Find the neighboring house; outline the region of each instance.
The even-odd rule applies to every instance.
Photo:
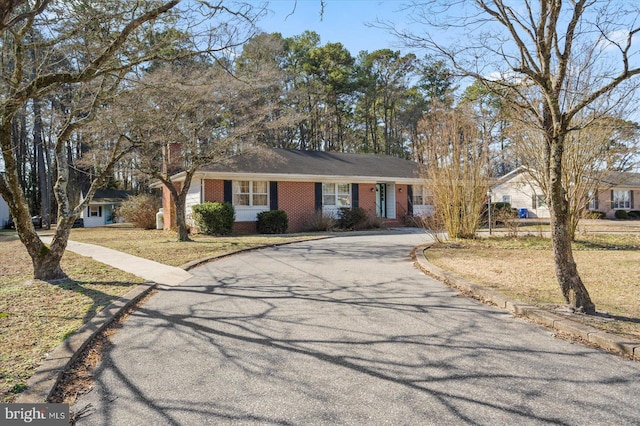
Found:
[[[587,210],[604,212],[608,218],[615,218],[615,210],[640,210],[640,173],[620,172],[608,172],[601,179],[595,194],[588,202]],[[514,209],[527,209],[527,217],[534,218],[548,218],[550,214],[542,190],[529,175],[526,167],[520,167],[500,178],[492,188],[492,202],[509,202]]]
[[[615,210],[623,210],[627,211],[636,210],[640,210],[640,173],[622,172],[608,172],[605,176],[601,178],[601,183],[594,197],[589,202],[588,209],[605,213],[608,218],[615,218]]]
[[[533,218],[546,218],[550,217],[550,212],[545,200],[545,196],[542,190],[530,176],[528,170],[523,165],[500,178],[491,188],[492,194],[492,203],[501,202],[510,203],[511,207],[519,210],[526,209],[526,217]]]
[[[9,207],[5,200],[0,195],[0,229],[4,229],[7,225],[10,219]]]
[[[97,191],[89,204],[83,211],[81,215],[84,227],[95,227],[115,223],[115,209],[128,197],[132,194],[131,191],[102,189]],[[81,202],[84,198],[84,191],[81,195]]]
[[[258,213],[269,210],[285,210],[289,221],[289,233],[304,230],[310,217],[320,210],[325,215],[337,216],[339,208],[364,208],[371,217],[378,217],[385,225],[402,225],[406,216],[422,215],[429,213],[429,198],[424,195],[417,163],[399,158],[375,155],[277,149],[269,149],[266,154],[249,153],[237,156],[231,162],[206,166],[199,169],[193,178],[186,201],[186,215],[192,226],[192,206],[206,202],[229,202],[234,205],[236,218],[234,233],[251,233],[256,231],[256,222]],[[175,213],[168,189],[163,187],[164,228],[175,227]],[[185,179],[184,172],[173,175],[172,180],[178,182]],[[162,187],[157,182],[154,187]]]

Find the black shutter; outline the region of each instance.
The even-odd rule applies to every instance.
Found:
[[[634,191],[632,190],[630,190],[630,209],[634,210]]]
[[[595,210],[599,210],[599,195],[597,191],[594,191],[594,195],[595,199],[594,206]]]
[[[278,186],[277,181],[273,181],[269,182],[270,210],[278,210]]]
[[[98,217],[102,217],[102,206],[99,206],[98,213]]]
[[[614,206],[614,190],[611,190],[611,207],[613,210]]]
[[[408,211],[407,212],[408,216],[413,216],[413,186],[411,185],[407,185],[407,196],[408,204],[407,202],[408,207]]]
[[[534,193],[532,196],[532,209],[537,209],[537,194]]]
[[[89,205],[87,208],[87,218],[91,217],[91,210]]]
[[[224,190],[224,202],[227,203],[232,203],[233,197],[232,181],[230,180],[224,180],[223,184]]]
[[[355,183],[353,184],[352,185],[352,208],[354,208],[354,209],[359,207],[359,184]]]
[[[322,208],[322,183],[315,183],[315,210],[321,210]]]

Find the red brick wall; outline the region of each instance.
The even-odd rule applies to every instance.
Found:
[[[206,179],[204,182],[204,202],[224,202],[224,184],[222,180],[217,180]]]
[[[257,223],[255,222],[235,222],[233,228],[233,233],[242,235],[249,234],[256,234],[257,232]]]
[[[166,230],[174,229],[177,228],[176,218],[174,205],[171,196],[171,194],[167,187],[163,185],[162,192],[163,222],[163,228]],[[181,184],[176,184],[177,190],[180,191]]]
[[[285,211],[287,213],[289,224],[288,232],[299,232],[303,230],[305,226],[308,217],[314,213],[315,205],[315,183],[311,182],[278,182],[278,208]]]
[[[359,207],[365,209],[369,215],[370,218],[376,218],[376,183],[359,183]]]
[[[278,182],[278,209],[286,211],[289,222],[288,232],[299,232],[304,230],[308,217],[314,213],[315,205],[315,182]],[[376,215],[376,200],[375,183],[359,183],[359,206],[367,211],[373,219]],[[204,201],[224,202],[224,184],[222,180],[216,180],[206,179],[204,183]],[[396,185],[396,214],[400,222],[408,210],[407,185]],[[256,222],[235,222],[234,227],[234,233],[243,234],[256,233]],[[174,222],[175,227],[175,214]]]
[[[396,218],[402,222],[408,213],[408,196],[407,198],[408,185],[404,184],[397,184],[395,189],[396,193]]]

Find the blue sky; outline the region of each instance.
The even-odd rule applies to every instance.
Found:
[[[390,48],[394,50],[402,50],[393,36],[378,28],[370,28],[366,26],[366,22],[374,22],[377,18],[387,21],[402,22],[405,12],[401,11],[403,1],[397,0],[325,0],[324,16],[320,17],[321,7],[321,0],[270,0],[268,8],[272,11],[259,22],[258,26],[267,33],[280,32],[285,37],[297,36],[306,30],[315,31],[321,36],[321,44],[340,42],[355,56],[362,50],[372,51],[384,48]]]

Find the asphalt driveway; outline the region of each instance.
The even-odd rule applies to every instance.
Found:
[[[467,299],[416,270],[408,256],[412,248],[428,239],[424,234],[396,234],[347,236],[261,250],[230,257],[192,270],[193,277],[179,286],[163,288],[125,322],[124,326],[114,337],[114,345],[96,371],[93,391],[79,398],[74,411],[92,405],[78,424],[119,425],[280,424],[284,425],[333,424],[365,425],[374,424],[640,424],[640,364],[594,349],[554,338],[549,330],[524,322],[505,312]]]

